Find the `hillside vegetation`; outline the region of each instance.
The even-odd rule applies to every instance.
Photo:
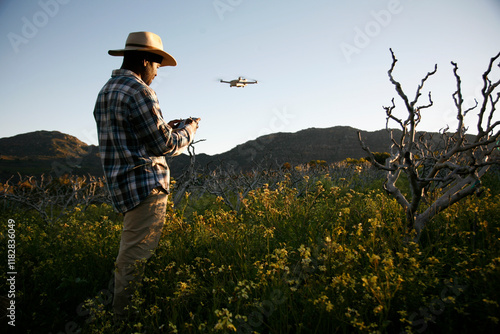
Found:
[[[485,181],[486,189],[480,198],[473,196],[439,214],[416,244],[404,232],[404,214],[396,202],[380,190],[383,179],[364,164],[342,164],[328,167],[303,169],[301,182],[292,182],[291,174],[251,190],[242,198],[238,210],[230,209],[221,197],[200,193],[187,194],[178,207],[169,206],[160,246],[146,267],[146,276],[133,300],[134,317],[128,323],[114,324],[111,308],[113,264],[119,245],[122,217],[114,213],[109,204],[92,204],[86,208],[80,206],[54,223],[47,223],[35,212],[7,201],[0,202],[2,221],[15,220],[17,271],[17,328],[26,333],[72,332],[93,333],[332,333],[492,333],[499,329],[500,275],[500,201],[498,174],[491,174]],[[4,224],[0,232],[0,257],[6,258],[6,229]],[[6,295],[6,274],[4,270],[0,275],[1,295]]]
[[[328,163],[339,162],[348,158],[358,159],[366,156],[357,138],[357,129],[338,126],[324,129],[313,128],[293,133],[277,133],[263,136],[239,145],[229,151],[217,155],[197,154],[196,159],[196,168],[201,169],[220,164],[230,165],[240,170],[250,170],[263,161],[268,161],[280,165],[287,162],[293,164],[303,164],[313,160],[322,160]],[[4,182],[17,174],[33,176],[48,175],[59,177],[66,174],[102,176],[103,174],[97,146],[85,144],[77,138],[57,131],[37,131],[6,138],[0,138],[0,182]],[[369,140],[373,151],[380,152],[386,152],[390,146],[390,135],[385,129],[373,132],[362,131],[363,136]],[[173,177],[179,177],[190,163],[190,157],[184,154],[169,161]],[[210,139],[199,145],[210,145]]]
[[[71,174],[84,175],[88,174],[99,176],[103,174],[98,153],[98,148],[92,145],[88,145],[81,141],[77,138],[57,131],[37,131],[10,137],[0,139],[0,181],[4,182],[13,176],[21,175],[38,176],[45,174],[49,174],[59,177],[65,174]]]

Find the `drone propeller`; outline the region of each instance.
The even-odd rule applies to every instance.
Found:
[[[231,87],[244,87],[249,84],[257,84],[258,82],[257,80],[249,79],[244,76],[238,76],[240,77],[227,79],[226,80],[218,78],[217,81],[221,83],[225,83],[230,84]]]
[[[244,80],[245,80],[249,82],[253,82],[257,83],[259,81],[252,79],[251,79],[245,76],[239,76]]]

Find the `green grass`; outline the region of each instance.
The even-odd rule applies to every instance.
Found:
[[[3,223],[12,218],[16,221],[17,291],[17,328],[27,333],[74,332],[79,328],[84,333],[194,333],[334,333],[370,332],[375,333],[445,333],[492,332],[498,328],[500,293],[500,194],[486,191],[481,198],[471,197],[441,213],[428,225],[419,243],[407,242],[404,233],[404,215],[397,203],[371,182],[360,183],[358,174],[341,181],[327,176],[303,180],[300,194],[284,180],[276,186],[267,186],[251,191],[243,201],[239,212],[228,209],[221,199],[208,196],[199,198],[191,197],[177,209],[169,207],[163,235],[156,253],[147,264],[145,278],[139,287],[132,306],[138,317],[121,326],[114,323],[111,311],[112,273],[113,263],[118,250],[122,217],[113,212],[109,205],[92,206],[85,211],[78,211],[49,226],[33,213],[13,208],[4,209],[1,214]],[[6,228],[0,234],[0,255],[6,260]],[[2,295],[7,294],[6,271],[0,273]]]

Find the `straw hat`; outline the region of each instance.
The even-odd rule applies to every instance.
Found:
[[[152,32],[133,32],[128,35],[124,49],[113,50],[109,50],[108,53],[113,56],[123,56],[125,51],[144,51],[156,54],[162,56],[163,60],[160,66],[176,66],[177,64],[176,60],[169,54],[163,50],[163,45],[160,37]]]

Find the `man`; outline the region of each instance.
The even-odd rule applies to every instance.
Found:
[[[169,54],[163,50],[163,45],[159,36],[150,32],[135,32],[129,34],[124,49],[107,51],[111,56],[124,56],[122,67],[112,72],[111,78],[99,92],[94,111],[98,134],[100,156],[109,190],[115,210],[124,214],[123,228],[118,256],[116,260],[115,281],[113,307],[116,318],[124,318],[132,293],[133,283],[142,280],[145,261],[150,258],[154,250],[158,245],[166,214],[167,194],[169,190],[169,169],[164,155],[175,156],[192,142],[200,119],[176,120],[166,123],[163,118],[155,92],[149,86],[157,74],[157,68],[165,66],[176,66],[176,60]]]

